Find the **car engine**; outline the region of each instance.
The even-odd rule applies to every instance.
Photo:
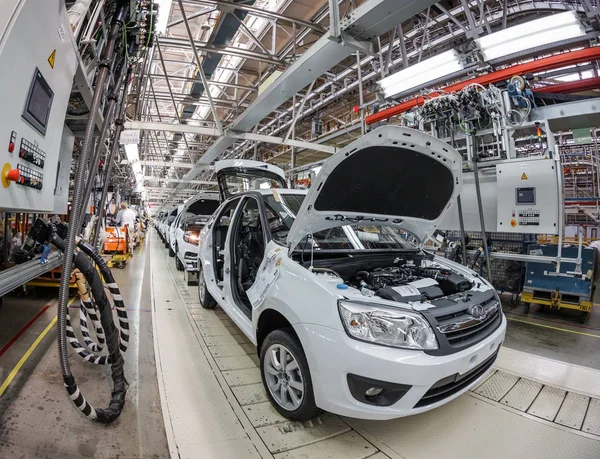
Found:
[[[378,268],[368,271],[360,270],[345,283],[360,290],[365,296],[375,296],[394,301],[417,301],[430,300],[466,291],[472,288],[471,282],[461,275],[446,268],[436,267],[423,267],[411,265]]]

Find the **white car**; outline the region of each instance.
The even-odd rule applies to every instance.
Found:
[[[219,195],[215,192],[201,192],[187,201],[183,210],[176,221],[175,231],[171,241],[172,247],[175,253],[176,268],[181,271],[191,272],[196,273],[199,235],[201,230],[208,219],[212,215],[219,205]],[[190,276],[188,282],[192,281]]]
[[[422,132],[395,126],[384,126],[361,137],[326,161],[308,192],[284,189],[284,174],[279,168],[250,161],[220,161],[215,164],[220,189],[226,199],[201,231],[199,254],[199,298],[204,309],[219,305],[258,348],[262,379],[270,401],[282,416],[304,422],[324,410],[355,418],[384,420],[419,413],[444,405],[480,382],[492,367],[505,336],[506,322],[496,290],[475,272],[463,266],[426,252],[406,239],[424,243],[433,232],[462,188],[461,155],[447,144]]]
[[[165,229],[165,247],[169,249],[168,251],[170,257],[174,257],[175,253],[171,244],[172,237],[174,237],[175,227],[179,217],[184,207],[183,204],[176,207],[175,211],[171,213],[171,218],[174,213],[174,218],[169,221],[168,219]]]
[[[159,233],[164,244],[165,242],[166,244],[166,232],[168,227],[172,222],[176,215],[177,209],[176,207],[167,211],[167,215],[163,218],[159,226]]]

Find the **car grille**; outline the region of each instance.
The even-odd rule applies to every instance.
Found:
[[[487,372],[495,362],[498,353],[498,349],[493,355],[479,365],[464,374],[457,374],[441,379],[432,386],[417,403],[414,408],[417,408],[437,403],[453,395],[467,387]]]
[[[494,297],[479,304],[478,310],[480,317],[474,316],[472,306],[458,312],[436,317],[437,324],[436,327],[439,332],[443,334],[447,341],[452,346],[462,346],[473,344],[486,336],[493,331],[500,322],[501,318],[501,307],[499,303]]]

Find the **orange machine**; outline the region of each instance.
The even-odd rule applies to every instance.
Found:
[[[124,255],[128,253],[128,227],[107,227],[106,230],[109,234],[106,238],[104,242],[103,252],[106,254],[119,254]]]

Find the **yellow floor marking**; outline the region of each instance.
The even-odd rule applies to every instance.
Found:
[[[2,396],[21,368],[39,344],[56,323],[57,317],[55,316],[49,324],[41,334],[37,338],[34,342],[15,366],[8,376],[5,380],[0,387],[0,396]],[[74,302],[77,296],[69,300],[68,307]]]
[[[551,329],[567,332],[581,335],[593,337],[598,338],[600,339],[600,335],[598,335],[582,332],[567,329],[538,323],[522,320],[514,318],[506,318],[509,320],[514,321],[541,327]]]

